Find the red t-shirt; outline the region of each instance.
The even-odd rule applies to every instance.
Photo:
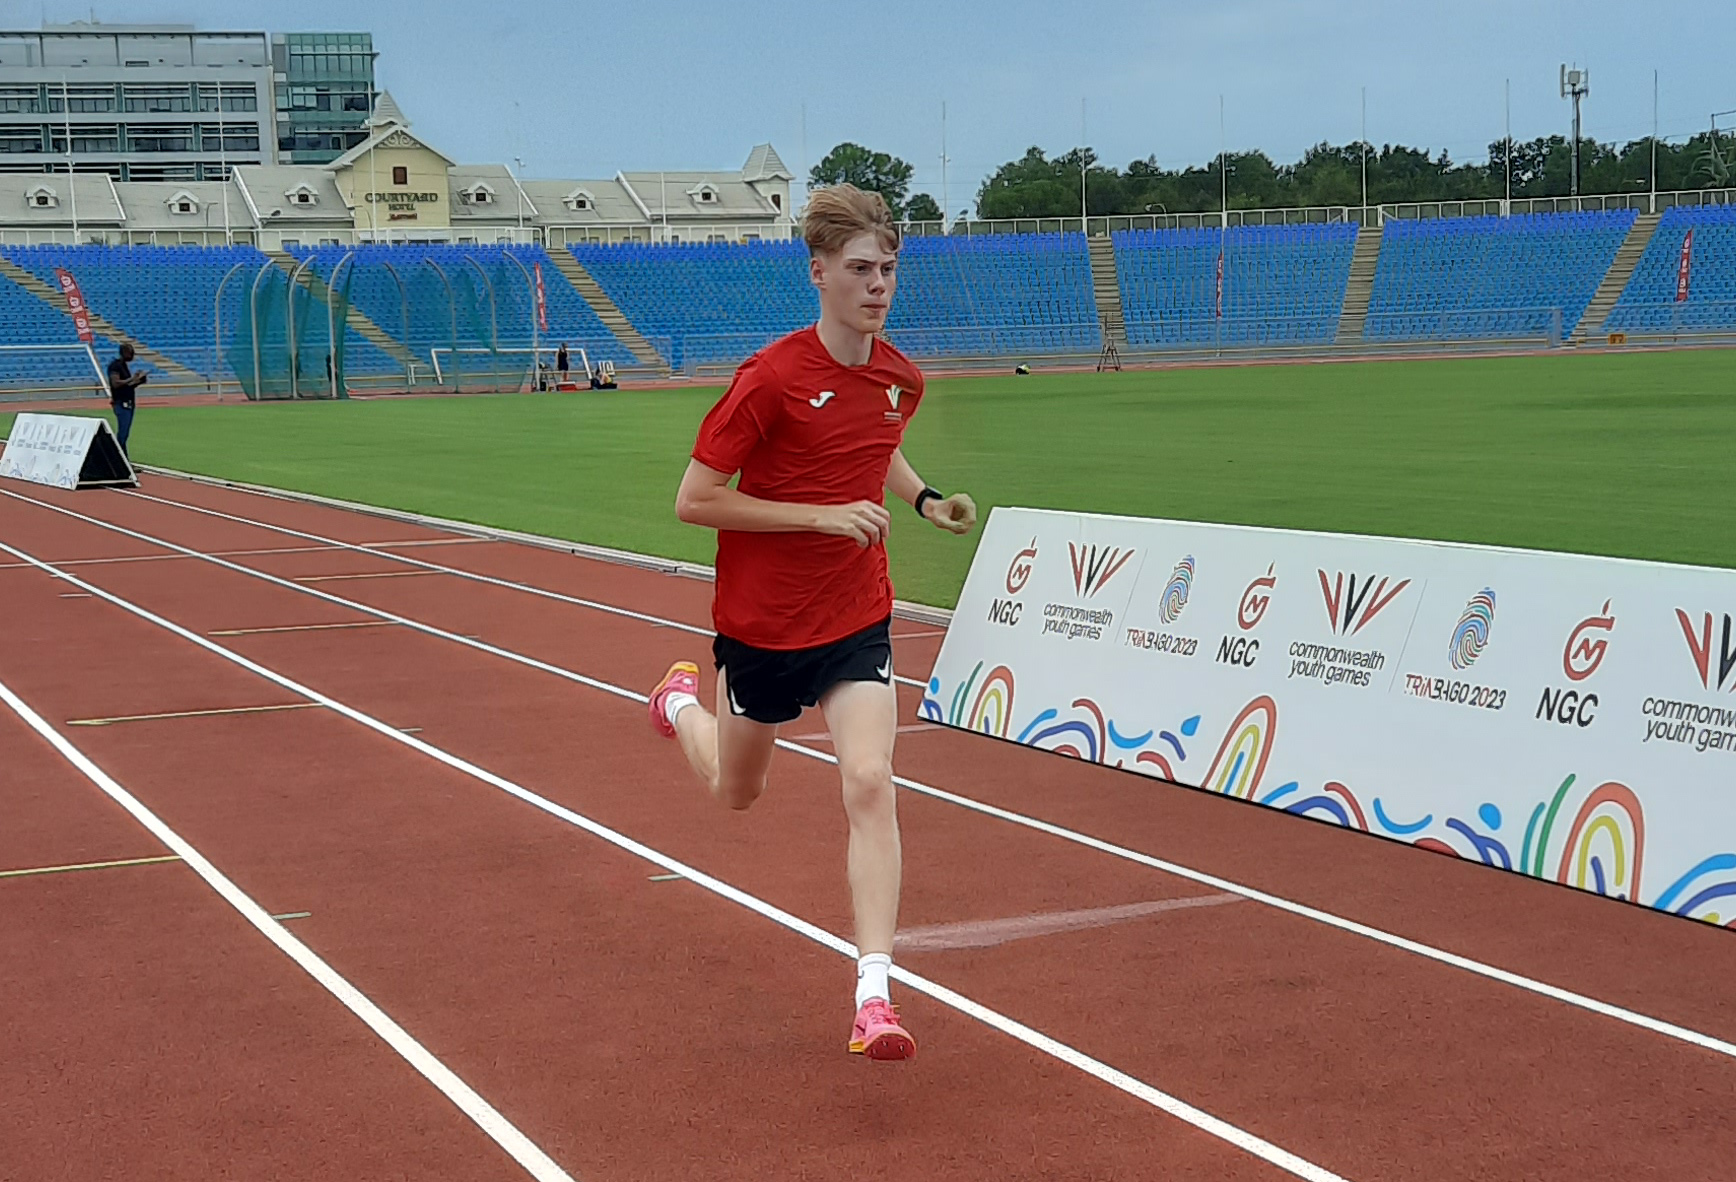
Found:
[[[923,377],[914,364],[883,340],[874,339],[869,363],[856,368],[839,365],[810,326],[767,347],[740,366],[729,389],[703,421],[692,456],[718,472],[740,473],[739,492],[765,500],[827,505],[869,500],[882,504],[890,460],[923,393]],[[852,538],[809,532],[748,532],[719,530],[713,615],[717,631],[756,648],[789,651],[832,643],[886,618],[893,608],[893,592],[883,543],[860,548]]]

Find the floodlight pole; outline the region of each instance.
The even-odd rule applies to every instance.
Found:
[[[949,205],[948,172],[949,158],[947,154],[947,104],[943,99],[941,114],[941,139],[942,209],[941,230],[944,237],[948,232],[948,213]]]
[[[1366,126],[1366,85],[1361,90],[1361,130],[1360,134],[1361,150],[1361,189],[1362,205],[1361,224],[1366,225],[1368,204],[1367,177],[1368,144]]]
[[[63,120],[65,128],[69,184],[69,196],[73,238],[73,245],[77,245],[79,238],[79,228],[75,173],[72,155],[73,151],[69,93],[66,78],[64,73],[62,77],[63,105]]]
[[[1650,148],[1650,188],[1648,212],[1656,214],[1657,184],[1657,154],[1659,127],[1659,77],[1658,70],[1654,69],[1653,131]]]
[[[1086,144],[1088,136],[1086,118],[1086,99],[1081,97],[1081,146],[1080,151],[1081,173],[1081,234],[1088,233],[1087,225],[1088,211],[1086,192],[1087,162],[1087,151]]]
[[[1564,63],[1560,68],[1560,88],[1562,97],[1571,99],[1573,107],[1572,124],[1572,150],[1570,180],[1570,195],[1577,201],[1579,195],[1580,169],[1581,101],[1589,92],[1589,71],[1569,67]]]
[[[1512,160],[1513,143],[1511,133],[1510,110],[1510,79],[1505,79],[1504,84],[1504,147],[1505,183],[1502,216],[1508,218],[1511,214]]]

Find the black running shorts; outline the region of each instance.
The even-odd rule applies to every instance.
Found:
[[[795,720],[805,707],[814,707],[830,688],[845,681],[867,681],[891,684],[892,654],[888,619],[832,643],[800,650],[780,651],[757,648],[718,634],[713,646],[717,668],[725,671],[729,709],[735,714],[763,724],[777,724]]]

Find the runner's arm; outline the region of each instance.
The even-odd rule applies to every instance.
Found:
[[[939,527],[958,534],[966,533],[975,523],[977,515],[975,503],[966,493],[955,493],[943,498],[930,498],[923,504],[922,515]],[[886,487],[889,492],[914,506],[917,497],[928,487],[904,456],[900,447],[894,451],[889,468]]]
[[[890,517],[883,506],[865,500],[843,505],[817,505],[771,501],[745,494],[729,486],[733,473],[720,472],[696,460],[691,460],[677,492],[676,510],[679,520],[704,527],[745,532],[811,532],[850,537],[862,548],[883,540],[889,531]]]

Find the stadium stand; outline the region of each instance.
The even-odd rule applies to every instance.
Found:
[[[1129,347],[1157,349],[1211,346],[1217,343],[1236,346],[1330,343],[1336,331],[1357,234],[1353,223],[1311,225],[1139,231],[1113,234]],[[1217,268],[1220,248],[1224,259],[1222,320],[1217,315]]]
[[[1365,330],[1366,340],[1454,340],[1549,337],[1558,340],[1571,334],[1637,215],[1631,210],[1494,217],[1386,221]]]
[[[888,337],[912,356],[978,356],[1088,351],[1100,347],[1085,238],[1080,234],[1007,234],[964,238],[908,238],[901,251],[898,292],[888,324]],[[670,341],[676,368],[737,362],[777,337],[813,322],[819,306],[808,280],[808,251],[799,241],[741,244],[572,246],[573,253],[641,332]]]
[[[244,273],[265,263],[265,255],[250,247],[55,246],[1,247],[4,256],[49,284],[57,286],[55,268],[63,267],[75,276],[91,309],[115,325],[196,373],[213,373],[214,302],[219,284],[230,270],[242,263]],[[231,291],[242,287],[239,274],[225,291],[226,304]],[[8,337],[19,336],[15,328]]]
[[[1677,207],[1666,211],[1633,274],[1603,327],[1611,331],[1642,333],[1736,331],[1736,206]],[[1694,232],[1687,299],[1677,302],[1677,281],[1683,242],[1690,227]]]
[[[78,345],[78,338],[70,317],[8,279],[0,277],[0,344],[17,346],[54,345]],[[88,357],[80,351],[58,350],[10,350],[0,357],[0,389],[64,388],[89,390],[96,381]],[[101,362],[113,355],[115,343],[99,335],[95,345]]]

